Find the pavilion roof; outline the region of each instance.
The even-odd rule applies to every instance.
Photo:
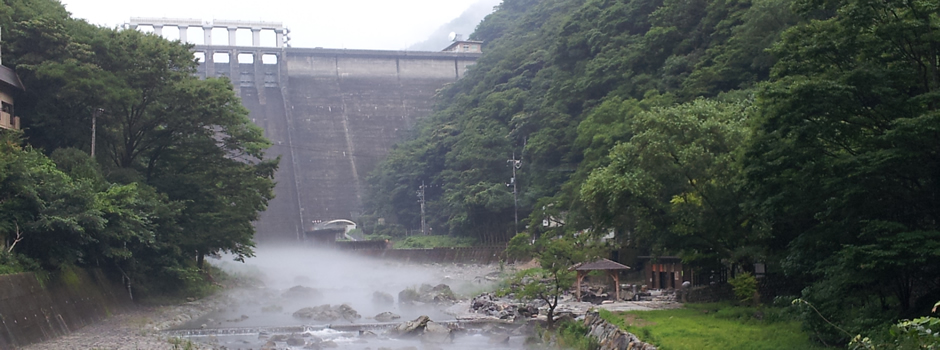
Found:
[[[631,269],[630,267],[613,261],[608,259],[600,259],[592,262],[582,263],[572,266],[569,270],[583,271],[602,270],[622,270]]]

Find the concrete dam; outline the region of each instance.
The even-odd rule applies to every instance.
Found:
[[[282,156],[280,168],[276,174],[276,196],[256,224],[258,242],[303,240],[303,232],[311,229],[315,222],[342,219],[356,220],[361,211],[366,177],[387,154],[392,145],[409,134],[416,122],[431,112],[436,91],[460,78],[481,54],[475,53],[358,50],[310,48],[197,45],[194,52],[203,59],[198,71],[203,77],[226,76],[232,80],[235,89],[250,112],[251,120],[265,130],[265,136],[274,144],[268,151],[269,157]]]

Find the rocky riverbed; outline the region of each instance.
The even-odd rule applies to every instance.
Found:
[[[545,304],[537,302],[524,302],[487,293],[503,275],[529,266],[513,266],[454,264],[408,264],[352,258],[331,252],[294,260],[283,258],[284,254],[273,260],[264,252],[259,252],[259,258],[244,265],[216,262],[233,273],[259,273],[261,285],[227,289],[209,298],[163,308],[139,308],[77,331],[68,336],[25,348],[29,350],[48,349],[130,349],[143,350],[180,348],[215,349],[471,349],[521,349],[525,336],[535,322],[545,319]],[[676,302],[666,299],[595,304],[575,301],[573,296],[565,296],[555,312],[559,317],[578,317],[594,306],[616,311],[631,310],[649,310],[676,306]]]

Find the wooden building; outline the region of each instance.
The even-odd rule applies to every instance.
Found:
[[[682,283],[687,281],[692,282],[694,276],[691,270],[683,265],[681,258],[674,256],[661,256],[657,257],[645,256],[641,256],[637,259],[643,266],[645,281],[649,289],[675,289],[681,287]]]

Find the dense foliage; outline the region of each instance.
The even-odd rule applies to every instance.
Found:
[[[428,222],[434,231],[477,238],[482,242],[507,242],[515,232],[524,231],[528,240],[572,234],[596,236],[613,234],[618,245],[651,255],[679,255],[690,265],[713,271],[717,265],[748,272],[757,262],[802,288],[802,297],[833,323],[823,322],[817,313],[805,309],[803,322],[817,340],[830,344],[848,342],[849,335],[887,327],[896,320],[925,314],[940,295],[940,187],[940,94],[940,1],[878,0],[506,0],[476,28],[472,38],[485,41],[484,54],[462,79],[440,92],[437,112],[420,123],[412,140],[399,145],[373,175],[369,205],[373,215],[412,230],[421,222],[413,194],[423,182],[430,185],[426,191]],[[514,228],[510,159],[522,159],[515,180],[521,224]]]
[[[49,271],[75,266],[101,267],[143,292],[179,291],[182,283],[200,278],[204,256],[228,251],[240,259],[252,254],[254,228],[251,224],[273,196],[273,174],[278,161],[263,158],[268,142],[249,118],[227,79],[196,79],[197,63],[187,45],[136,31],[97,27],[71,17],[60,3],[54,0],[5,1],[0,7],[4,64],[16,70],[27,89],[16,100],[16,114],[22,116],[24,133],[3,130],[0,158],[0,243],[4,249],[0,261],[7,272],[41,269]],[[97,125],[94,157],[90,157],[93,116]]]

